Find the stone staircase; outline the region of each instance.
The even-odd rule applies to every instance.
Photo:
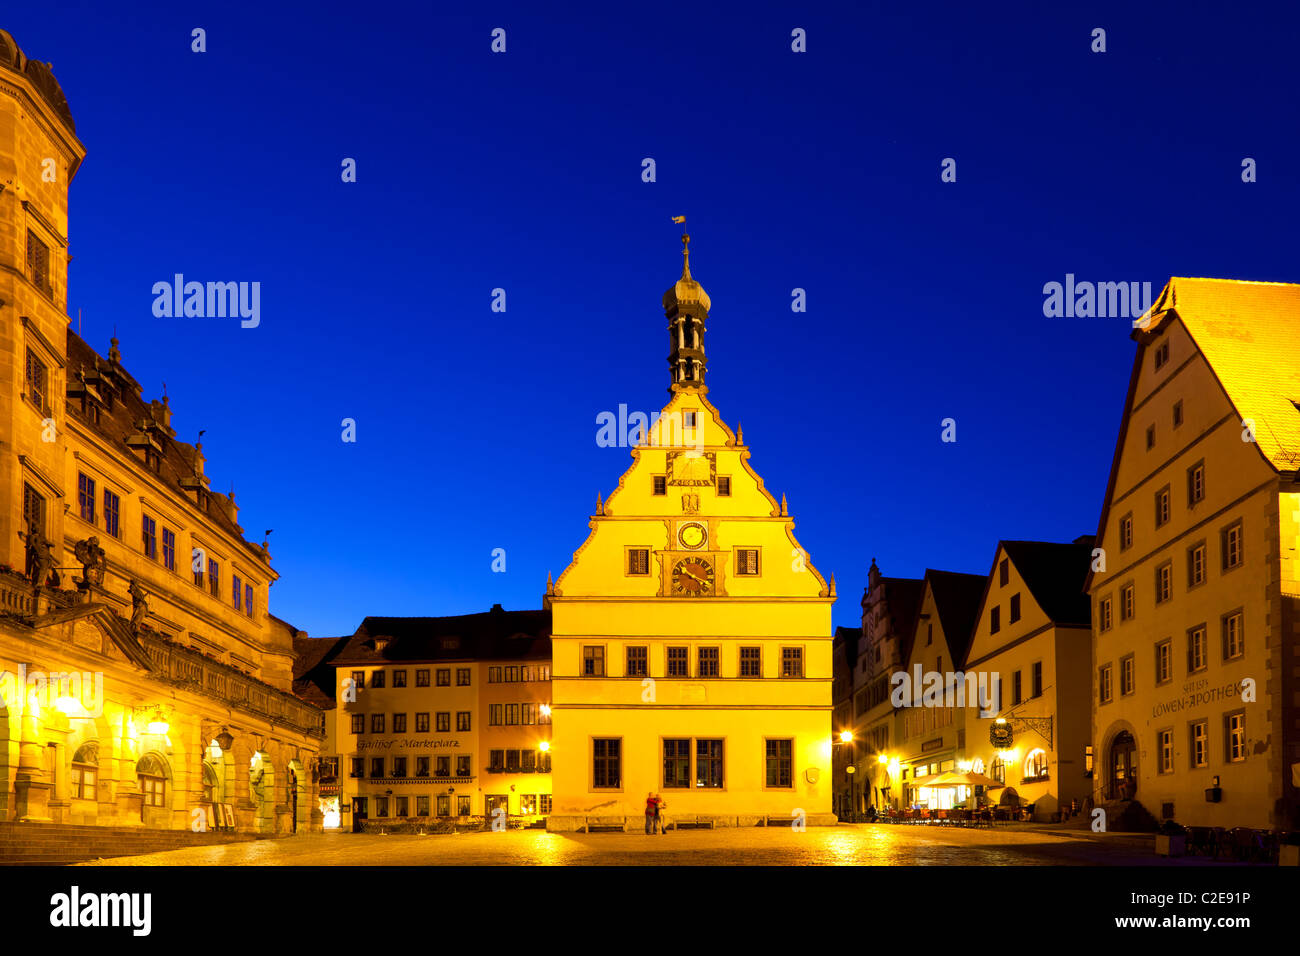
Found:
[[[20,823],[0,822],[0,866],[31,865],[64,865],[96,859],[138,855],[195,846],[217,845],[256,839],[256,835],[225,832],[194,833],[187,830],[165,830],[125,827],[106,827],[43,823]]]

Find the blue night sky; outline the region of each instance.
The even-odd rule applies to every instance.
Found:
[[[755,469],[788,504],[814,565],[838,578],[837,624],[859,624],[858,602],[873,555],[886,575],[919,576],[927,566],[985,573],[998,538],[1069,540],[1096,529],[1134,350],[1127,318],[1043,318],[1043,284],[1057,280],[1164,282],[1171,275],[1298,280],[1297,13],[1234,5],[1046,4],[817,9],[758,2],[728,13],[696,5],[491,5],[468,13],[411,3],[170,3],[9,5],[2,22],[32,58],[53,62],[89,154],[72,187],[69,313],[101,354],[116,326],[125,363],[152,398],[167,384],[179,439],[192,442],[201,428],[214,489],[234,488],[249,539],[273,527],[273,612],[316,635],[351,633],[364,615],[436,615],[539,606],[548,569],[559,575],[586,536],[588,516],[631,461],[626,449],[596,446],[598,412],[659,409],[667,399],[667,335],[659,299],[680,272],[679,213],[689,216],[693,271],[714,300],[707,337],[710,398],[731,426],[742,422]],[[237,319],[154,318],[151,287],[179,272],[191,279],[261,282],[261,326],[242,330]],[[189,52],[192,28],[207,29],[208,53]],[[358,183],[341,183],[342,158],[358,160]],[[492,28],[507,30],[507,53],[489,52]],[[1241,182],[1242,158],[1258,160],[1258,183]],[[957,159],[957,183],[939,182],[944,157]],[[1107,53],[1090,53],[1092,28],[1106,29]],[[806,29],[808,53],[790,52],[793,28]],[[506,548],[507,573],[491,572],[491,549]],[[642,158],[657,160],[657,183],[641,182]],[[793,288],[807,290],[807,313],[791,313]],[[939,441],[945,417],[957,420],[957,443]],[[341,419],[356,419],[358,442],[343,443]],[[493,288],[507,290],[507,312],[490,311]]]

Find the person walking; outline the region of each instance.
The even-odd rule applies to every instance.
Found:
[[[648,792],[646,801],[645,814],[645,833],[650,836],[655,832],[655,828],[658,822],[658,809],[660,801],[654,792]]]

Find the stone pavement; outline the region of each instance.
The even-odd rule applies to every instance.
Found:
[[[687,831],[651,836],[640,833],[579,834],[524,830],[425,836],[328,833],[228,845],[199,847],[81,864],[126,866],[207,865],[237,866],[406,865],[925,865],[963,864],[997,866],[1016,865],[1229,866],[1197,857],[1168,860],[1156,857],[1142,838],[1096,839],[1097,835],[1036,829],[966,829],[950,827],[844,824],[799,832],[784,828],[753,828]]]

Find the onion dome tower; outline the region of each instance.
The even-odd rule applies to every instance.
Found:
[[[689,233],[682,236],[684,263],[682,277],[664,294],[663,305],[670,335],[670,395],[686,387],[708,393],[705,383],[706,359],[704,347],[704,334],[711,300],[701,285],[692,277],[689,266]]]

